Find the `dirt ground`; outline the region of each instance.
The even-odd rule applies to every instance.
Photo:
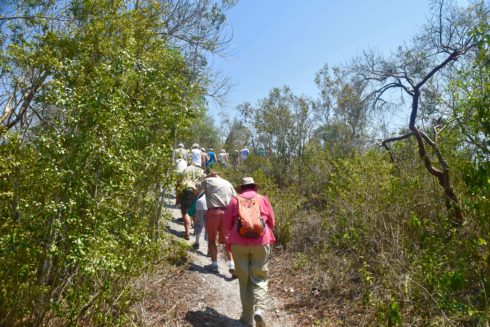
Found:
[[[139,280],[139,287],[142,294],[142,300],[133,307],[138,325],[149,326],[207,326],[240,327],[245,326],[238,321],[241,313],[238,280],[232,278],[228,271],[226,263],[223,258],[219,258],[219,274],[214,274],[207,271],[204,267],[212,262],[207,255],[207,245],[204,239],[204,235],[201,235],[200,246],[196,251],[189,247],[188,254],[188,262],[180,267],[167,267],[158,269],[152,275],[144,276]],[[308,326],[301,311],[286,309],[294,307],[288,302],[293,299],[284,290],[290,290],[291,288],[280,284],[282,279],[278,274],[281,270],[275,269],[274,264],[278,259],[273,257],[270,266],[271,273],[269,283],[268,326],[278,327],[299,326]],[[189,241],[183,239],[184,230],[183,223],[179,220],[180,210],[168,205],[174,219],[167,223],[167,231],[182,242],[186,242],[190,245],[196,240],[193,235]],[[294,315],[300,313],[300,319]]]

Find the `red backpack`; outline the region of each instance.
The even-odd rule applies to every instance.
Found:
[[[261,196],[257,195],[250,199],[244,198],[240,196],[236,196],[238,204],[238,209],[237,230],[239,234],[243,237],[250,238],[257,238],[261,236],[265,233],[265,225],[264,220],[261,215],[259,205],[260,197]]]

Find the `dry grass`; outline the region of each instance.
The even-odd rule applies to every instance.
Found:
[[[348,271],[344,262],[339,262],[339,258],[335,257],[328,258],[333,269],[323,271],[318,264],[310,261],[303,255],[296,253],[281,253],[281,250],[276,248],[270,263],[270,275],[269,288],[272,295],[281,298],[284,304],[284,310],[293,314],[302,325],[309,326],[364,326],[373,324],[373,317],[361,307],[352,305],[359,302],[361,295],[361,285],[355,274]],[[337,271],[338,275],[332,276],[331,271]]]
[[[140,300],[133,305],[131,309],[134,314],[134,322],[136,325],[149,326],[185,326],[184,318],[188,308],[188,303],[192,301],[199,282],[185,267],[177,267],[168,265],[164,265],[156,269],[154,273],[141,276],[135,283],[134,287],[136,291],[140,296]]]

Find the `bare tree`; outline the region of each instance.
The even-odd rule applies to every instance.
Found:
[[[367,96],[373,99],[373,105],[379,108],[386,104],[389,91],[400,90],[411,101],[409,124],[409,132],[404,135],[386,139],[381,143],[388,151],[390,143],[412,137],[416,138],[419,154],[428,172],[436,177],[444,191],[446,207],[453,215],[455,219],[454,224],[460,227],[464,222],[464,217],[459,200],[452,186],[450,176],[450,168],[439,146],[439,133],[441,126],[433,125],[431,133],[420,126],[421,105],[431,103],[423,99],[430,95],[431,85],[435,78],[455,66],[460,59],[470,54],[475,46],[472,30],[479,25],[486,15],[481,12],[487,12],[483,2],[473,4],[466,8],[460,8],[451,2],[443,0],[437,0],[432,3],[433,14],[419,35],[413,39],[411,43],[400,48],[389,59],[376,55],[372,51],[364,53],[363,57],[356,60],[352,66],[354,72],[370,83],[373,91]]]
[[[205,95],[211,98],[220,104],[224,103],[224,98],[229,91],[232,85],[230,78],[226,75],[209,69],[209,54],[225,56],[227,47],[233,35],[225,30],[227,26],[225,12],[236,4],[237,0],[223,0],[219,3],[211,0],[179,0],[175,1],[159,0],[163,14],[161,17],[162,21],[161,33],[171,44],[180,49],[185,56],[194,73],[191,83],[198,82],[207,86]]]

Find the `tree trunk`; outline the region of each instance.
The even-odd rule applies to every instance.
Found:
[[[462,211],[460,202],[450,183],[449,169],[436,143],[423,135],[421,131],[415,126],[415,118],[417,114],[419,102],[420,91],[416,87],[413,97],[411,118],[410,121],[409,128],[413,133],[416,138],[420,155],[428,172],[437,178],[445,193],[445,202],[448,212],[454,216],[455,220],[453,224],[458,227],[463,225],[464,221],[464,216]],[[432,164],[425,147],[425,141],[436,151],[442,170],[435,168]]]

